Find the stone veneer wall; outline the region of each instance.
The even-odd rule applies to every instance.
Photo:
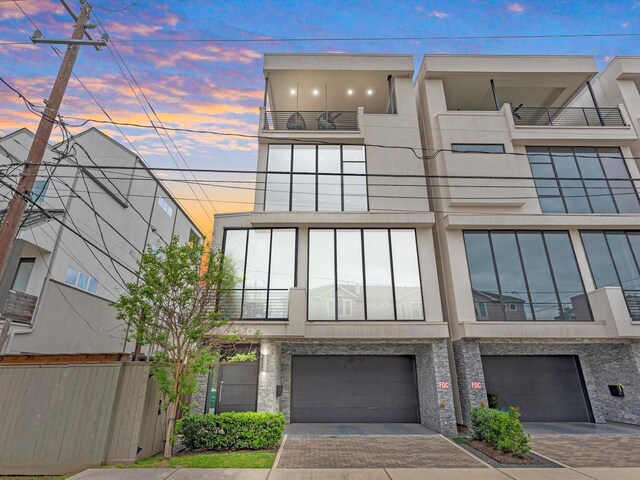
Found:
[[[472,408],[487,405],[487,394],[484,379],[484,375],[480,358],[480,348],[478,342],[467,340],[458,340],[453,343],[454,358],[455,360],[458,385],[458,392],[462,417],[462,425],[471,426],[471,412]],[[476,388],[472,388],[472,384],[475,384]]]
[[[471,408],[479,404],[478,393],[471,390],[469,382],[463,384],[465,378],[480,378],[484,387],[484,376],[482,372],[481,355],[578,355],[595,422],[602,423],[609,421],[636,424],[640,425],[640,363],[638,359],[639,348],[637,343],[625,340],[574,340],[570,342],[561,342],[557,340],[497,339],[478,341],[460,340],[454,344],[460,389],[460,397],[463,411],[470,412]],[[607,385],[619,383],[625,385],[625,397],[612,397]],[[466,425],[469,425],[467,416],[464,420]]]
[[[290,417],[291,383],[291,355],[415,355],[416,361],[420,415],[422,424],[445,435],[455,436],[457,432],[446,343],[444,340],[419,343],[379,342],[332,341],[328,342],[317,341],[285,342],[281,343],[281,383],[283,387],[283,394],[279,400],[280,410],[289,421]],[[446,382],[447,388],[439,388],[439,382]]]
[[[268,339],[261,339],[260,353],[261,363],[258,376],[258,384],[257,411],[266,412],[279,412],[279,403],[276,394],[276,389],[280,378],[281,360],[281,343]]]

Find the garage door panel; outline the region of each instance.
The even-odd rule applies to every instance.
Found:
[[[548,356],[482,356],[487,393],[499,395],[499,407],[513,406],[521,410],[521,421],[560,422],[590,422],[591,418],[589,407],[576,358],[572,356]]]
[[[413,357],[405,356],[296,356],[292,357],[292,377],[291,422],[339,423],[348,422],[365,423],[369,422],[410,423],[419,421],[416,383]]]

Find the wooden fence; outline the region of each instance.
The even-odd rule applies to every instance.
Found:
[[[0,475],[62,475],[105,464],[128,463],[162,452],[165,416],[160,404],[161,398],[154,381],[149,375],[149,364],[141,362],[108,363],[13,365],[0,364]]]

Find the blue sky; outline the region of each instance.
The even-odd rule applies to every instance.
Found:
[[[623,33],[640,33],[640,1],[438,1],[328,0],[277,1],[141,0],[122,12],[111,12],[97,7],[117,9],[130,5],[134,0],[95,0],[94,15],[110,35],[128,67],[162,121],[169,126],[256,134],[263,87],[261,55],[266,52],[324,52],[413,53],[417,66],[423,53],[552,54],[592,54],[601,69],[616,55],[640,55],[640,37],[394,41],[251,43],[215,42],[183,42],[187,39],[214,39],[380,37],[523,35]],[[149,122],[110,52],[83,47],[74,71],[115,120],[148,124]],[[0,74],[37,103],[47,97],[61,61],[49,47],[42,45],[0,45]],[[174,134],[173,139],[190,167],[255,169],[257,141],[191,134]],[[212,211],[249,210],[252,197],[251,190],[205,187],[214,204],[182,200],[205,230],[210,230]],[[57,0],[24,0],[17,2],[47,37],[67,37],[71,34],[72,22]],[[38,119],[26,111],[21,101],[5,88],[0,88],[0,136],[24,126],[34,130]],[[0,42],[27,41],[34,28],[13,1],[0,1]],[[125,129],[122,131],[151,166],[176,166],[153,130]],[[61,109],[61,115],[106,119],[103,113],[73,78]],[[180,199],[195,196],[186,185],[169,182],[169,186]],[[96,125],[131,149],[129,142],[114,128]],[[172,145],[165,139],[176,160],[183,165]],[[78,10],[78,0],[69,1]],[[118,41],[141,40],[138,44]],[[171,40],[167,44],[152,41]]]

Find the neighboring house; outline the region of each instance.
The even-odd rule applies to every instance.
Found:
[[[283,412],[290,422],[418,422],[446,434],[455,434],[456,423],[447,352],[448,328],[442,316],[433,240],[434,213],[430,212],[413,85],[413,58],[409,55],[352,55],[348,54],[288,55],[269,54],[264,57],[265,104],[260,111],[257,169],[260,173],[253,212],[215,215],[214,241],[233,261],[238,275],[242,280],[224,308],[249,328],[261,331],[256,364],[224,365],[210,373],[204,411],[239,409]]]
[[[126,325],[116,319],[115,309],[109,305],[122,291],[123,282],[135,281],[136,260],[146,245],[161,245],[176,234],[184,241],[203,241],[203,234],[153,173],[138,156],[95,128],[91,128],[71,138],[68,143],[46,148],[44,159],[47,163],[57,162],[61,152],[68,147],[73,150],[74,156],[61,159],[57,167],[41,168],[31,196],[47,213],[29,205],[7,268],[0,282],[0,326],[6,317],[11,316],[12,324],[8,340],[0,350],[6,353],[26,352],[45,353],[101,353],[131,351],[133,347],[125,342]],[[25,161],[34,135],[24,128],[0,139],[0,162],[7,163],[6,151],[15,158]],[[0,184],[0,219],[4,214],[12,191]],[[76,163],[82,166],[124,167],[119,169],[76,168]],[[74,234],[71,230],[77,231],[85,240]]]
[[[610,421],[640,424],[640,317],[638,313],[640,242],[640,205],[638,187],[638,138],[640,59],[615,60],[594,84],[599,108],[595,108],[587,83],[598,73],[592,56],[425,55],[415,84],[423,144],[430,152],[442,150],[435,158],[426,162],[432,185],[432,208],[436,212],[437,240],[445,318],[449,323],[457,376],[457,421],[469,425],[471,408],[487,402],[487,393],[497,395],[500,406],[519,405],[523,421]],[[625,385],[626,397],[612,397],[608,385]]]

